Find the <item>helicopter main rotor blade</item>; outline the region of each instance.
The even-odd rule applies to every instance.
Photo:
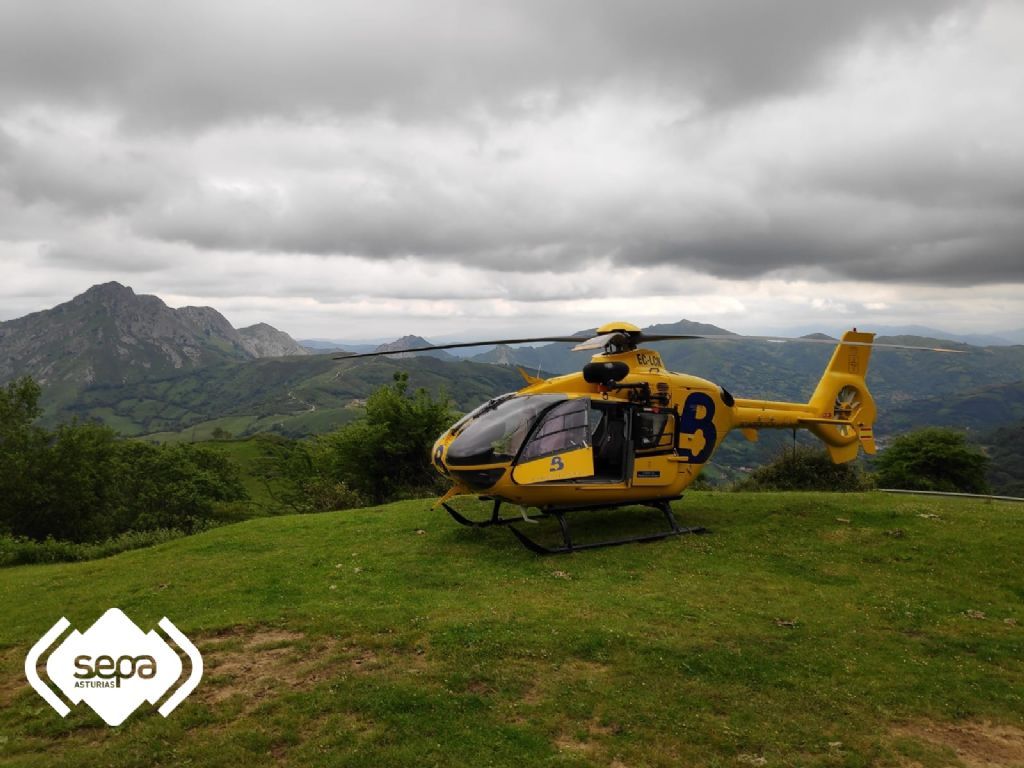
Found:
[[[368,352],[364,353],[353,353],[336,356],[332,359],[338,360],[404,354],[429,351],[476,347],[519,344],[542,342],[558,342],[569,343],[585,341],[585,336],[575,335],[577,336],[554,336],[514,339],[488,340],[452,343],[426,346],[397,350]]]
[[[853,341],[841,342],[837,339],[729,334],[655,334],[614,332],[590,338],[581,335],[565,336],[551,336],[511,339],[473,341],[424,346],[407,349],[343,354],[332,359],[339,360],[405,354],[449,349],[536,343],[540,342],[577,343],[571,351],[581,351],[602,348],[616,336],[628,336],[632,345],[665,341],[706,340],[719,341],[762,341],[774,343],[803,343],[835,345],[840,343],[849,346],[926,351],[945,353],[966,353],[968,350],[909,345]]]
[[[733,334],[728,335],[720,334],[716,335],[708,334],[682,335],[664,334],[642,334],[635,343],[677,340],[686,340],[701,339],[708,340],[741,341],[747,340],[762,341],[777,343],[786,343],[791,342],[802,343],[826,344],[835,346],[841,343],[847,346],[862,346],[876,348],[881,348],[915,350],[948,353],[966,353],[968,350],[883,343],[846,341],[842,342],[838,339],[826,339],[795,337],[745,335]]]

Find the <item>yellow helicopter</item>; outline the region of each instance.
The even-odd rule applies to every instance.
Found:
[[[835,464],[855,459],[860,449],[875,454],[873,427],[877,409],[864,380],[873,346],[954,351],[901,345],[873,345],[874,333],[844,332],[818,384],[806,403],[736,398],[724,388],[700,377],[667,371],[658,352],[639,345],[659,341],[708,338],[835,343],[829,340],[769,337],[647,334],[631,323],[615,322],[600,327],[593,338],[559,336],[437,345],[400,351],[405,353],[485,345],[542,342],[578,342],[572,351],[599,350],[580,372],[544,379],[519,370],[527,382],[523,389],[494,398],[463,417],[436,440],[432,456],[434,467],[454,484],[438,502],[460,524],[477,527],[507,525],[527,548],[540,554],[554,554],[700,532],[704,529],[680,527],[670,506],[696,478],[729,431],[738,428],[748,440],[757,441],[759,429],[806,429],[822,440]],[[628,505],[648,505],[663,513],[669,528],[656,533],[585,544],[574,543],[565,513]],[[559,524],[564,544],[553,548],[538,543],[510,524],[554,517]],[[494,502],[490,519],[472,521],[447,504],[453,497],[472,494]],[[505,502],[523,507],[521,515],[503,518],[499,512]],[[374,356],[396,352],[377,352],[343,357]],[[540,514],[527,515],[526,508],[537,508]]]

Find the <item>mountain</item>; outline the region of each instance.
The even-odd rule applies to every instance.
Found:
[[[1007,346],[1015,343],[1012,339],[999,334],[960,334],[919,325],[908,325],[906,326],[881,326],[871,329],[880,335],[893,336],[913,336],[933,338],[949,341],[953,341],[968,344],[974,346]]]
[[[965,430],[976,434],[991,431],[1015,422],[1024,422],[1024,380],[1010,383],[978,388],[943,396],[928,396],[907,402],[893,405],[886,413],[887,431],[901,432],[928,426],[942,426]]]
[[[322,340],[299,339],[298,343],[309,352],[313,354],[334,353],[341,353],[355,351],[337,342]],[[364,350],[365,351],[372,351],[372,348]]]
[[[553,374],[563,374],[579,369],[586,359],[570,352],[573,345],[565,343],[554,343],[537,347],[529,346],[512,347],[505,345],[499,345],[485,352],[474,355],[470,359],[475,362],[523,368],[533,373],[546,372]]]
[[[921,325],[872,325],[863,325],[862,330],[867,330],[875,333],[879,336],[914,336],[938,339],[947,343],[952,341],[977,346],[1005,346],[1024,343],[1024,329],[991,333],[959,333]],[[766,335],[799,336],[815,331],[824,330],[837,337],[846,329],[835,326],[823,328],[812,328],[808,326],[797,326],[785,328],[767,328],[760,332]]]
[[[456,357],[442,350],[434,350],[427,352],[404,352],[402,351],[431,346],[431,342],[419,336],[413,335],[406,335],[394,341],[377,346],[373,351],[378,352],[388,352],[399,353],[390,356],[398,359],[422,356],[429,356],[448,361],[456,361]]]
[[[732,336],[737,334],[714,325],[683,319],[675,323],[656,324],[643,329],[647,334],[672,334],[723,335]]]
[[[287,334],[274,328],[267,323],[259,323],[254,325],[242,328],[237,331],[244,349],[254,358],[273,357],[279,357],[311,354],[309,350],[304,347]]]
[[[307,353],[285,334],[263,324],[238,331],[215,309],[208,307],[170,308],[156,296],[135,294],[132,289],[114,281],[92,287],[66,303],[0,324],[0,383],[24,375],[30,375],[45,387],[46,398],[67,401],[82,387],[101,385],[120,385],[168,375],[228,361],[242,361],[270,355]]]

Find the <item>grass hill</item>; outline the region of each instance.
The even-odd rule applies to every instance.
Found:
[[[422,500],[324,515],[258,519],[100,561],[0,570],[0,763],[6,766],[469,766],[884,766],[1015,765],[1024,761],[1024,574],[1019,559],[1024,506],[873,495],[693,493],[676,509],[681,520],[713,529],[705,535],[544,560],[524,552],[507,532],[461,529]],[[62,615],[82,630],[115,605],[148,631],[165,615],[198,644],[207,668],[199,689],[165,720],[145,703],[122,727],[108,728],[84,705],[62,720],[26,685],[21,668],[27,649]],[[598,513],[577,532],[601,535],[631,522],[631,512]]]

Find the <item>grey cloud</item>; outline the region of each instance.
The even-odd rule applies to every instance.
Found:
[[[446,189],[411,168],[375,179],[378,189],[372,194],[330,177],[310,179],[283,198],[273,193],[237,194],[230,191],[191,187],[158,205],[140,209],[132,218],[134,231],[143,236],[215,250],[304,253],[322,255],[351,255],[388,259],[412,256],[434,260],[459,262],[511,272],[550,268],[568,270],[585,261],[606,256],[611,246],[588,241],[579,231],[579,221],[561,222],[544,212],[545,201],[536,201],[521,215],[509,216],[509,210],[521,204],[513,201],[525,191],[519,188],[473,191],[472,173],[458,168],[459,176],[446,182],[460,187],[459,192]]]
[[[381,261],[411,257],[436,264],[463,264],[511,276],[538,270],[564,274],[599,263],[617,266],[679,266],[737,279],[813,267],[857,279],[957,284],[1023,281],[1019,213],[1024,197],[1024,166],[1012,126],[979,127],[985,116],[952,127],[937,121],[896,141],[884,131],[862,144],[855,133],[799,163],[785,160],[817,137],[784,132],[788,146],[760,146],[758,106],[801,89],[813,96],[827,89],[835,60],[857,44],[913,40],[948,11],[970,15],[976,4],[931,0],[830,3],[816,1],[598,3],[575,0],[504,3],[470,0],[293,4],[273,14],[249,3],[0,2],[0,102],[8,113],[41,108],[72,122],[56,128],[41,119],[16,135],[0,128],[0,238],[49,241],[45,262],[91,270],[156,271],[184,253],[348,255]],[[636,142],[650,141],[640,162],[623,170],[598,147],[553,169],[537,159],[572,154],[576,124],[548,126],[605,96],[617,102],[600,128],[608,145],[632,109],[656,103],[669,125],[645,125]],[[224,149],[242,119],[266,131],[230,159],[220,158],[204,141]],[[103,116],[110,129],[79,138],[73,123],[76,110]],[[304,151],[302,128],[312,126],[324,150]],[[440,296],[431,285],[394,294],[412,299]],[[376,141],[374,116],[395,135]],[[572,290],[560,286],[539,296],[570,296]],[[527,301],[531,291],[516,286],[508,295]],[[745,126],[738,137],[728,133],[737,115]],[[692,119],[687,127],[670,123],[676,113]],[[262,289],[244,279],[236,291]],[[738,190],[715,197],[716,185]],[[452,146],[433,146],[452,133]]]
[[[512,108],[525,93],[548,90],[569,99],[611,83],[700,99],[709,104],[734,104],[797,88],[820,78],[835,52],[870,36],[912,35],[952,7],[965,7],[950,0],[866,0],[856,3],[823,3],[818,0],[719,2],[596,3],[582,0],[507,3],[473,0],[318,3],[265,4],[189,1],[153,5],[110,0],[33,3],[8,0],[0,8],[0,96],[7,105],[48,101],[114,110],[131,125],[154,129],[199,127],[237,118],[331,112],[340,114],[381,109],[396,115],[448,119],[453,112],[480,105],[499,110]]]
[[[38,148],[11,141],[11,153],[6,157],[0,156],[0,185],[23,205],[49,204],[83,216],[122,212],[154,193],[160,176],[146,162],[126,157],[112,157],[94,153],[90,144],[67,141],[58,147]]]
[[[437,262],[455,262],[510,273],[544,270],[567,272],[607,259],[621,266],[676,265],[731,279],[755,277],[786,268],[816,266],[837,275],[865,279],[935,283],[980,283],[1024,280],[1023,233],[1014,199],[1020,188],[1009,179],[997,202],[983,200],[994,190],[968,195],[959,166],[945,169],[937,162],[930,171],[930,185],[898,182],[826,183],[814,176],[790,177],[757,192],[758,216],[751,217],[744,200],[718,205],[713,214],[685,210],[705,203],[672,192],[655,194],[604,217],[605,197],[574,209],[566,203],[565,193],[554,188],[549,196],[523,204],[529,193],[520,187],[487,189],[480,197],[448,197],[431,184],[400,176],[390,179],[384,194],[362,197],[324,181],[299,190],[293,198],[249,197],[195,190],[158,208],[141,210],[132,221],[139,235],[215,250],[350,255],[386,260],[410,256]],[[453,180],[460,185],[472,185],[469,177]]]
[[[117,244],[106,241],[93,242],[86,238],[80,239],[74,238],[45,244],[40,247],[41,263],[59,267],[67,267],[85,272],[108,274],[112,272],[132,274],[158,271],[168,266],[167,260],[159,253],[159,249],[129,251]]]
[[[632,265],[678,265],[734,280],[755,277],[782,270],[799,277],[801,269],[823,270],[837,277],[879,282],[961,285],[1024,282],[1024,226],[1016,212],[981,216],[970,210],[917,211],[912,209],[897,222],[877,220],[884,203],[850,203],[842,220],[816,206],[809,198],[803,215],[781,214],[767,225],[750,229],[738,220],[735,227],[706,232],[702,238],[688,238],[682,232],[676,240],[647,241],[641,238],[629,244],[619,255],[618,263]]]
[[[1002,125],[974,126],[969,133],[947,125],[930,135],[888,140],[884,146],[852,146],[842,156],[824,157],[812,168],[805,169],[800,183],[858,197],[895,201],[911,201],[922,208],[991,209],[1020,210],[1024,205],[1024,152],[1020,152],[1020,140]],[[984,146],[977,140],[975,136],[984,136]],[[983,120],[983,116],[976,116],[971,122]]]
[[[993,233],[989,232],[967,231],[961,236],[948,239],[924,240],[886,249],[847,265],[844,274],[854,278],[881,281],[941,284],[956,286],[992,283],[1024,283],[1024,225],[1018,220],[1004,224],[1003,230]]]

